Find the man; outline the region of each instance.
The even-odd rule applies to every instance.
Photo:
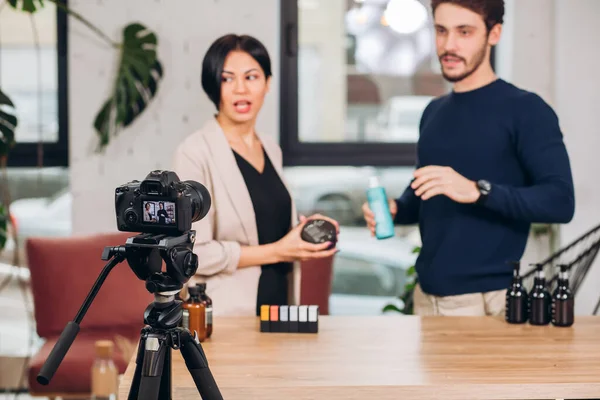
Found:
[[[397,224],[419,224],[422,246],[416,265],[419,284],[414,293],[414,311],[420,315],[501,315],[505,308],[505,292],[511,281],[511,267],[507,262],[520,259],[524,251],[531,223],[568,223],[574,215],[574,191],[569,160],[555,113],[539,96],[516,87],[496,77],[490,64],[490,48],[499,41],[503,24],[504,5],[502,0],[432,0],[437,52],[445,79],[453,83],[453,90],[448,94],[435,99],[426,107],[421,120],[417,157],[418,161],[413,181],[399,199],[390,201],[390,208]],[[368,225],[373,233],[375,224],[373,214],[366,203],[362,208]]]
[[[167,212],[164,209],[164,204],[163,202],[159,202],[159,210],[157,213],[158,219],[159,224],[163,224],[162,225],[166,224],[168,216]]]

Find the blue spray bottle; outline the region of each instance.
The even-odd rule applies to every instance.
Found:
[[[369,188],[367,191],[367,200],[369,204],[369,207],[375,215],[376,226],[375,227],[375,235],[377,239],[384,239],[392,237],[395,235],[394,224],[389,207],[388,200],[385,189],[380,185],[378,177],[370,177]]]

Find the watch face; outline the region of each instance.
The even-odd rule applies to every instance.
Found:
[[[489,193],[491,189],[491,185],[488,181],[484,180],[481,180],[477,182],[478,186],[478,187],[481,193],[485,195],[489,194]]]

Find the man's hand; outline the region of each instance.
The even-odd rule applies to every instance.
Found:
[[[375,236],[375,228],[376,224],[375,220],[375,216],[368,204],[368,202],[365,202],[362,207],[364,218],[370,231],[372,236]],[[392,218],[393,220],[397,212],[397,205],[394,199],[388,199],[388,204]]]
[[[462,203],[473,203],[478,200],[480,193],[475,182],[464,177],[455,171],[451,167],[435,166],[428,166],[417,169],[414,174],[415,180],[411,183],[411,187],[415,190],[415,195],[419,196],[422,200],[426,200],[438,195],[444,195],[457,202]]]

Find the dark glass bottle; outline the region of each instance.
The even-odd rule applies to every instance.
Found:
[[[568,265],[560,265],[560,271],[558,279],[558,284],[552,296],[552,324],[559,327],[568,327],[574,324],[574,296],[569,288]]]
[[[508,289],[506,295],[506,302],[505,319],[508,323],[519,324],[527,322],[528,318],[528,294],[522,283],[522,278],[520,275],[520,262],[512,262],[514,267],[512,284]]]
[[[542,264],[533,264],[536,266],[536,270],[533,287],[529,295],[529,320],[532,325],[546,325],[550,323],[551,317],[551,296],[546,286],[546,281]]]
[[[200,292],[197,286],[192,286],[194,287],[189,287],[189,291],[191,302],[188,307],[189,313],[189,331],[193,333],[196,332],[199,341],[201,342],[206,339],[206,323],[205,319],[206,317],[205,306],[202,302],[200,298]]]
[[[206,283],[200,283],[196,285],[198,288],[200,301],[204,304],[205,308],[206,315],[205,319],[206,323],[206,337],[209,338],[211,337],[213,329],[213,321],[212,314],[213,310],[212,307],[213,305],[212,300],[206,293]]]

